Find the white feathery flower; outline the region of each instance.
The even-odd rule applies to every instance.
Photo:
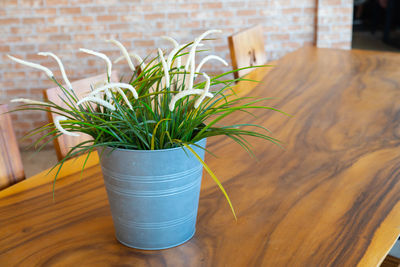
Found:
[[[144,61],[138,54],[134,52],[130,52],[129,55],[129,56],[135,58],[138,62],[140,66],[143,62],[144,64]],[[125,58],[125,56],[121,56],[117,58],[114,62],[115,63],[117,63]]]
[[[136,53],[135,52],[131,52],[129,55],[136,59],[139,65],[144,64],[144,60]]]
[[[193,88],[194,79],[195,69],[194,62],[192,65],[191,63],[191,68],[189,77],[189,81],[188,90],[192,90]]]
[[[169,53],[167,60],[167,65],[168,67],[172,67],[172,62],[173,58],[177,53],[178,51],[182,49],[185,45],[181,45],[176,47]],[[179,69],[181,66],[181,57],[178,57],[177,60],[177,68]]]
[[[88,93],[88,95],[92,92],[98,88],[107,84],[109,83],[106,81],[100,81],[102,80],[98,81],[93,84],[92,85],[93,90],[92,91]],[[101,97],[100,94],[94,94],[91,96],[100,97]]]
[[[107,89],[97,90],[96,89],[104,86],[108,84],[108,82],[106,81],[97,81],[93,86],[93,87],[95,90],[90,92],[87,96],[93,96],[99,98],[101,98],[100,92],[103,91],[104,91],[105,94],[107,99],[108,100],[112,99],[112,95],[110,91],[110,90]]]
[[[199,73],[202,66],[209,60],[214,59],[219,61],[225,65],[226,66],[228,66],[228,64],[225,60],[218,56],[214,55],[210,55],[206,57],[201,61],[197,67],[195,72],[198,73]]]
[[[66,117],[62,116],[56,116],[54,119],[54,124],[57,129],[62,133],[66,135],[77,137],[81,135],[80,134],[67,131],[61,126],[60,121],[69,120]]]
[[[201,95],[196,101],[193,107],[197,109],[205,98],[207,94],[208,92],[209,94],[210,82],[210,77],[205,73],[203,73],[203,77],[206,79],[206,83],[202,94]]]
[[[166,62],[162,52],[160,48],[158,48],[158,54],[163,67],[165,77],[166,87],[169,87],[170,85],[169,69]]]
[[[121,56],[119,57],[112,62],[115,64],[123,60],[124,58],[125,60],[125,56]],[[129,55],[131,56],[131,52]]]
[[[111,77],[112,65],[111,61],[110,60],[106,55],[102,53],[96,52],[95,51],[83,48],[78,49],[82,52],[90,54],[101,58],[106,62],[107,66],[107,73],[108,77]]]
[[[161,38],[172,43],[174,46],[175,47],[179,46],[179,44],[176,40],[171,37],[167,36],[161,36]]]
[[[112,40],[108,40],[105,42],[109,42],[114,44],[118,46],[122,53],[125,59],[126,59],[131,70],[131,71],[135,71],[135,68],[133,63],[132,62],[127,50],[123,45],[123,44],[118,41],[114,39],[110,39]]]
[[[106,96],[107,100],[111,100],[112,98],[112,94],[110,90],[109,89],[105,89],[104,92]]]
[[[104,92],[104,91],[110,89],[108,88],[112,88],[112,87],[105,85],[103,86],[98,88],[92,91],[88,94],[87,95],[87,96],[91,96],[98,97],[99,95],[99,93]]]
[[[202,95],[204,92],[204,90],[200,89],[193,89],[189,90],[185,90],[180,92],[172,97],[169,107],[170,111],[173,111],[175,107],[176,102],[180,99],[186,96],[191,95]],[[211,97],[215,96],[211,93],[207,92],[206,94],[205,92],[205,97],[213,98]]]
[[[129,54],[132,56],[138,61],[139,65],[144,64],[144,60],[136,53],[132,52]]]
[[[34,105],[49,105],[49,103],[39,101],[23,98],[15,98],[17,99],[13,99],[9,102],[16,103],[22,103]]]
[[[173,56],[181,49],[186,45],[181,45],[180,47],[179,43],[176,40],[171,37],[167,36],[162,36],[161,38],[172,43],[174,46],[174,48],[170,53],[168,57],[167,64],[170,68],[171,64]],[[177,68],[180,68],[181,66],[181,58],[180,56],[177,60]]]
[[[217,30],[213,29],[215,30],[210,30],[205,32],[202,34],[197,38],[195,40],[189,53],[185,68],[185,72],[186,70],[187,72],[190,65],[190,72],[188,90],[191,90],[193,87],[194,78],[195,70],[195,56],[196,50],[201,41],[208,35],[214,33],[218,33],[222,32],[221,30]]]
[[[193,89],[193,85],[195,77],[195,62],[194,57],[193,55],[193,60],[190,60],[190,55],[189,53],[189,57],[188,59],[190,67],[190,73],[188,81],[188,90],[192,90]],[[186,72],[186,68],[188,65],[185,66],[185,70]]]
[[[103,99],[95,97],[88,96],[81,99],[81,100],[77,102],[77,105],[81,105],[84,102],[93,102],[103,106],[113,111],[115,110],[115,107],[108,102],[103,100]]]
[[[198,38],[196,38],[189,53],[189,55],[186,63],[185,70],[188,71],[189,65],[192,64],[194,65],[195,62],[194,57],[195,59],[195,54],[197,47],[204,38],[208,35],[214,33],[219,33],[223,32],[221,30],[213,29],[214,30],[209,30],[200,35]]]
[[[66,85],[69,90],[72,90],[72,86],[68,78],[67,77],[63,64],[59,58],[54,54],[50,52],[39,52],[38,55],[45,56],[49,56],[55,59],[58,64],[64,81]]]
[[[117,90],[117,92],[121,95],[125,102],[132,111],[133,109],[133,108],[127,97],[123,91],[123,90],[118,87],[115,87],[115,90]]]
[[[124,88],[130,90],[132,93],[135,99],[138,99],[138,95],[135,89],[132,85],[125,83],[109,83],[91,92],[88,96],[92,96],[97,94],[98,93],[108,89],[112,89],[116,87],[120,88]]]
[[[52,79],[54,78],[54,76],[51,70],[39,64],[34,63],[30,62],[20,59],[14,57],[9,55],[7,55],[10,59],[16,62],[30,67],[44,71],[49,78]]]

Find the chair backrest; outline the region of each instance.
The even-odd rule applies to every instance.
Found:
[[[82,142],[93,139],[89,135],[82,134],[78,137],[62,135],[55,139],[54,140],[55,149],[59,160],[63,159],[67,154],[72,147]],[[97,83],[104,81],[106,81],[106,73],[101,75],[95,76],[73,82],[71,84],[77,97],[81,98],[91,91],[91,86],[93,86]],[[67,107],[60,97],[64,96],[60,88],[58,87],[48,89],[44,90],[44,94],[45,98],[63,107]],[[117,71],[113,71],[111,75],[111,81],[116,82],[119,80]],[[54,114],[49,111],[48,116],[50,122],[53,122],[55,117],[59,114]]]
[[[261,65],[265,64],[266,60],[266,54],[264,44],[262,26],[258,25],[253,27],[234,34],[228,37],[229,46],[233,69],[235,69],[257,65]],[[245,69],[234,73],[235,78],[241,77],[247,74],[253,70],[251,69]]]
[[[11,118],[10,114],[6,113],[8,110],[6,105],[0,105],[0,190],[5,188],[20,181],[25,179],[25,176],[19,149],[17,141],[12,125]]]

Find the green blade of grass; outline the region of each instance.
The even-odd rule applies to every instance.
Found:
[[[190,146],[185,143],[182,142],[181,144],[186,148],[191,151],[191,152],[199,161],[210,175],[215,182],[218,186],[224,195],[229,205],[235,219],[237,222],[237,217],[233,206],[229,197],[224,188],[217,177],[216,176],[208,166],[201,158]]]

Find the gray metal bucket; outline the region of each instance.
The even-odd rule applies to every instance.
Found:
[[[106,147],[102,153],[100,161],[116,233],[116,238],[123,244],[130,247],[149,250],[165,249],[179,245],[191,239],[195,232],[195,228],[203,167],[196,157],[187,149],[177,148],[161,150],[138,150],[114,149]],[[191,146],[200,157],[204,160],[204,150],[195,146]],[[206,146],[206,138],[196,143],[202,147]]]

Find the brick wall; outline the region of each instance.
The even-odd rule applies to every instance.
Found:
[[[347,49],[351,49],[352,34],[353,4],[353,0],[319,0],[318,5],[317,26],[316,43],[318,47],[329,47]]]
[[[104,62],[95,58],[76,51],[81,47],[101,51],[114,58],[120,54],[115,46],[105,43],[103,39],[116,38],[125,44],[128,48],[144,56],[153,51],[155,47],[167,48],[168,44],[158,37],[162,35],[169,35],[181,42],[186,42],[207,29],[218,28],[224,31],[221,38],[211,43],[211,51],[229,60],[229,54],[226,37],[230,34],[256,24],[263,24],[266,48],[269,60],[277,59],[287,53],[307,44],[317,43],[321,46],[349,47],[351,11],[349,6],[350,0],[320,0],[320,5],[314,0],[225,0],[221,1],[193,0],[177,0],[171,1],[148,0],[0,0],[0,103],[5,103],[16,97],[24,97],[42,100],[42,90],[54,86],[43,73],[11,62],[6,56],[8,54],[39,63],[51,68],[59,76],[58,67],[52,59],[36,55],[40,51],[51,51],[60,56],[66,67],[67,74],[72,81],[88,76],[105,72]],[[16,133],[20,138],[27,130],[42,124],[47,119],[44,113],[21,112],[13,115]],[[208,71],[214,72],[224,70],[218,67],[208,66]],[[32,141],[28,139],[20,144],[24,146]],[[322,25],[316,27],[316,21]]]

